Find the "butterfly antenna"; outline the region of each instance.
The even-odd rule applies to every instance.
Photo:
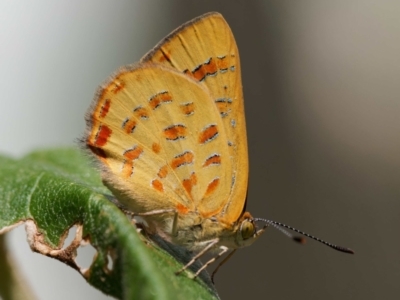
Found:
[[[304,244],[306,240],[302,237],[294,236],[282,228],[285,228],[291,230],[304,236],[312,239],[336,250],[342,252],[352,254],[354,254],[354,251],[352,249],[335,245],[325,241],[317,237],[311,235],[295,228],[282,223],[270,220],[259,218],[255,218],[254,220],[255,222],[260,221],[262,221],[266,223],[264,227],[272,226],[280,231],[290,238],[297,242]]]

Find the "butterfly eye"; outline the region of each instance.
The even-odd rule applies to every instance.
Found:
[[[254,224],[250,221],[249,220],[245,220],[242,222],[241,229],[240,227],[242,238],[245,240],[252,237],[253,236],[255,232],[255,228]]]

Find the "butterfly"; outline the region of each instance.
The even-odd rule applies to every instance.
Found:
[[[281,227],[292,229],[307,236],[318,239],[278,222],[253,217],[246,209],[249,166],[244,108],[238,48],[231,30],[221,14],[213,12],[196,18],[182,25],[166,37],[136,64],[120,68],[107,82],[100,87],[86,116],[87,130],[84,140],[86,146],[99,161],[103,182],[112,192],[121,206],[146,220],[146,230],[156,233],[169,242],[182,246],[195,253],[193,259],[176,273],[182,272],[201,256],[209,251],[218,253],[195,273],[195,277],[214,260],[228,251],[251,245],[271,225],[292,236]],[[323,242],[329,246],[345,252],[352,251]],[[256,226],[259,221],[266,223],[260,229]]]

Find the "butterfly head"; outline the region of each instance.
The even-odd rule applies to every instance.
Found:
[[[238,225],[238,229],[236,232],[236,243],[239,247],[243,247],[251,245],[256,239],[258,239],[261,234],[265,231],[265,227],[258,229],[257,228],[255,220],[251,215],[249,212],[245,212],[239,220]]]

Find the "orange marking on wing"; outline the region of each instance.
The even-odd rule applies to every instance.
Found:
[[[183,71],[186,75],[190,76],[195,79],[199,81],[201,81],[207,77],[207,76],[216,74],[219,70],[223,73],[227,71],[229,67],[229,62],[227,57],[225,56],[221,56],[216,59],[212,57],[209,60],[209,61],[198,66],[192,71],[190,71],[187,69]]]
[[[193,78],[194,78],[199,81],[205,78],[206,75],[205,70],[204,71],[202,64],[199,68],[192,72],[192,74]]]
[[[153,143],[152,145],[152,149],[154,153],[158,154],[160,152],[161,148],[160,144],[156,143]]]
[[[228,60],[226,56],[221,56],[223,57],[217,57],[217,63],[218,69],[220,69],[222,71],[227,71],[229,66]]]
[[[163,192],[164,190],[163,185],[161,181],[157,179],[154,179],[152,182],[152,184],[153,188],[154,188],[160,192]]]
[[[158,174],[157,172],[158,177],[163,178],[165,178],[167,176],[168,172],[168,167],[169,166],[165,165],[164,166],[160,168]]]
[[[194,112],[194,104],[192,101],[191,103],[181,104],[180,107],[183,113],[184,114],[188,116],[193,114]]]
[[[142,147],[138,146],[136,146],[131,149],[126,150],[123,154],[123,155],[125,159],[122,171],[122,176],[126,177],[130,177],[132,175],[134,167],[134,160],[138,160],[143,151]]]
[[[199,138],[199,143],[202,144],[203,144],[212,140],[218,135],[218,130],[216,125],[212,124],[207,127],[200,133]]]
[[[176,208],[179,213],[186,214],[189,210],[187,207],[181,204],[177,204]]]
[[[215,102],[216,105],[220,114],[227,114],[227,107],[226,103],[222,102]]]
[[[123,127],[125,131],[125,132],[129,134],[133,132],[133,131],[136,127],[137,123],[134,119],[127,119],[125,123],[124,121]]]
[[[187,127],[182,124],[177,124],[168,127],[164,129],[164,134],[167,140],[176,140],[187,137],[186,136],[186,131]]]
[[[149,99],[149,104],[150,106],[153,110],[160,106],[163,102],[164,103],[172,102],[172,96],[166,91],[162,92],[161,92],[153,96]]]
[[[218,70],[217,66],[214,61],[213,58],[210,58],[209,61],[199,66],[192,71],[192,74],[195,79],[199,81],[202,81],[206,76],[215,74]]]
[[[197,176],[194,172],[191,174],[191,178],[193,185],[196,185],[197,183]]]
[[[230,110],[229,106],[233,103],[232,102],[230,99],[224,98],[220,98],[215,100],[215,103],[222,117],[224,117],[228,115],[230,111]]]
[[[121,91],[121,90],[125,88],[125,83],[121,81],[114,81],[114,84],[115,86],[113,90],[114,94],[116,94]]]
[[[220,155],[216,154],[213,155],[207,158],[203,165],[203,167],[206,167],[212,164],[221,164],[221,159]]]
[[[210,195],[215,191],[219,184],[220,179],[218,178],[214,178],[216,179],[212,179],[214,180],[210,182],[205,193],[204,197],[206,197]]]
[[[107,115],[107,114],[109,110],[111,101],[109,100],[111,99],[106,99],[104,102],[104,103],[101,108],[100,112],[100,116],[98,117],[103,118]]]
[[[107,142],[112,133],[112,131],[108,126],[104,125],[100,125],[99,129],[96,135],[94,145],[100,147],[104,146]]]
[[[147,119],[149,116],[148,111],[144,108],[140,106],[134,109],[134,115],[138,118]]]
[[[211,57],[209,62],[204,64],[203,67],[204,68],[207,75],[211,75],[217,73],[218,69],[218,67],[216,63],[215,64],[215,59],[212,58]]]
[[[192,152],[187,151],[183,153],[179,155],[178,155],[172,160],[171,165],[172,168],[175,169],[183,165],[189,164],[193,163],[193,160],[194,156]]]
[[[123,154],[124,157],[128,160],[134,160],[138,159],[143,152],[143,148],[139,146],[136,146],[131,149],[126,150]]]
[[[197,184],[197,177],[195,173],[192,173],[190,177],[191,178],[185,179],[182,182],[182,183],[185,189],[188,193],[191,197],[192,196],[191,193],[193,186]]]
[[[122,177],[127,178],[131,176],[133,171],[133,162],[131,161],[125,161],[123,167],[122,171],[121,173]]]

